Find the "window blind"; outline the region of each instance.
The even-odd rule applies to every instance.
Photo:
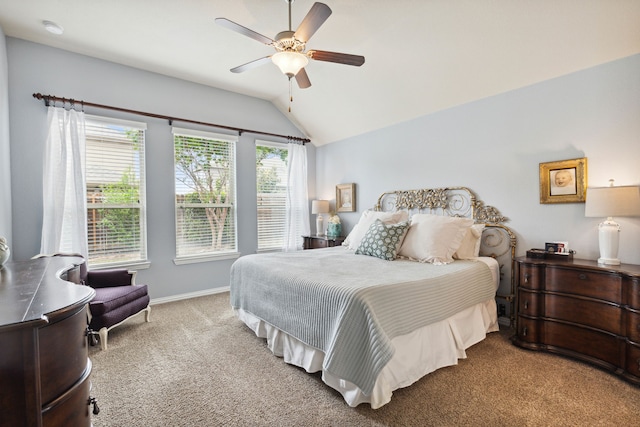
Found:
[[[146,124],[94,116],[86,116],[86,159],[87,213],[89,256],[89,265],[116,265],[147,260],[146,242],[145,145],[145,136]]]
[[[173,128],[174,142],[175,176],[176,242],[176,258],[222,254],[237,251],[236,220],[235,203],[236,199],[235,182],[235,141],[231,136],[177,128]]]
[[[286,215],[287,171],[288,150],[280,144],[272,144],[262,141],[256,141],[257,206],[258,251],[279,250],[283,248],[284,242]]]

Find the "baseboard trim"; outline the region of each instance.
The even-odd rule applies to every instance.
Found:
[[[226,286],[228,287],[223,287],[194,292],[174,295],[167,297],[155,298],[150,300],[150,305],[155,305],[178,301],[188,299],[204,296],[222,293],[230,291],[230,287]]]

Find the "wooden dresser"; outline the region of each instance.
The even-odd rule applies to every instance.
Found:
[[[515,345],[534,350],[541,350],[572,357],[592,364],[618,375],[635,384],[640,385],[640,266],[628,264],[617,266],[603,266],[589,260],[555,261],[540,259],[518,258],[516,262],[517,294],[517,332],[513,339]]]
[[[7,263],[0,270],[0,426],[91,426],[90,385],[91,362],[88,357],[87,328],[87,305],[95,293],[91,287],[77,285],[68,281],[79,278],[79,267],[85,261],[80,257],[56,256],[20,262]]]

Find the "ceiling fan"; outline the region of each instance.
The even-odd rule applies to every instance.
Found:
[[[261,58],[233,68],[229,71],[236,73],[240,73],[264,64],[270,61],[277,65],[280,69],[290,80],[294,76],[299,87],[303,89],[310,87],[311,83],[304,67],[308,64],[309,59],[331,62],[355,66],[360,66],[366,61],[363,56],[318,50],[311,50],[305,51],[307,42],[332,13],[331,9],[326,4],[315,2],[295,32],[291,30],[291,5],[294,0],[284,0],[288,3],[289,13],[289,30],[281,31],[275,36],[275,40],[258,33],[225,18],[215,18],[218,24],[265,44],[274,47],[277,52],[272,55]]]

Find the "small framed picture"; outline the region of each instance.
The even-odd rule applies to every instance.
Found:
[[[336,212],[356,212],[356,204],[355,183],[350,184],[340,184],[336,186]]]
[[[540,204],[563,203],[584,203],[586,198],[587,178],[587,158],[574,159],[542,163],[539,164],[540,186]]]

